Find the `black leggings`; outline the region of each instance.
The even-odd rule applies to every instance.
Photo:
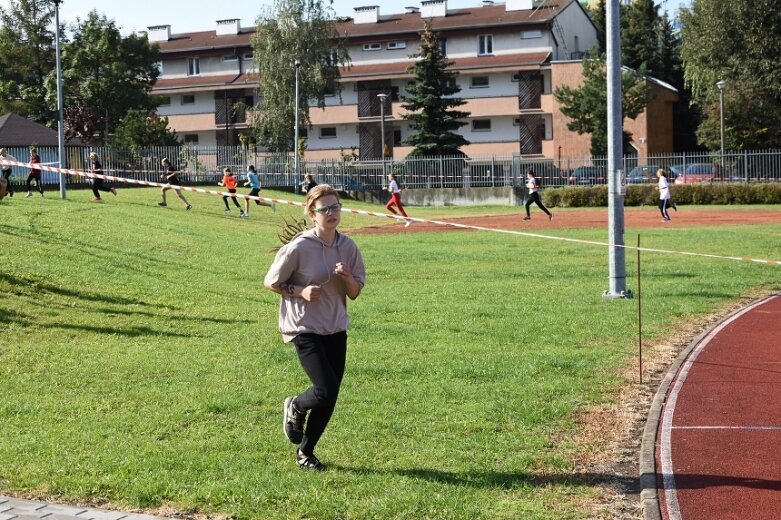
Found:
[[[7,181],[7,191],[9,195],[14,193],[14,192],[10,178],[10,177],[12,173],[12,169],[8,168],[10,169],[3,169],[2,172],[2,177],[6,179]]]
[[[43,193],[42,183],[39,175],[29,174],[26,183],[28,192],[32,191],[31,190],[31,185],[33,180],[35,180],[38,190],[42,195]]]
[[[527,217],[530,216],[530,207],[533,202],[544,212],[549,215],[551,214],[546,207],[542,203],[538,192],[534,192],[529,194],[526,200],[525,207]]]
[[[294,399],[294,406],[301,411],[309,411],[303,438],[299,448],[306,455],[312,454],[334,411],[346,364],[347,332],[341,332],[331,335],[303,334],[296,336],[293,340],[301,364],[313,385]]]
[[[241,206],[235,196],[231,197],[236,207],[240,208],[241,210]],[[223,196],[223,200],[225,204],[226,209],[230,209],[228,203],[228,196]],[[228,192],[234,194],[236,193],[236,189],[229,189]]]
[[[100,198],[99,191],[111,192],[112,188],[104,185],[104,179],[95,177],[97,178],[93,178],[92,190],[95,198]]]
[[[667,209],[669,206],[669,199],[660,199],[659,202],[658,206],[662,215],[665,220],[670,220],[669,214]]]

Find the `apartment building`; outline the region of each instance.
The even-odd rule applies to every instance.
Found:
[[[507,0],[503,4],[487,0],[472,8],[448,9],[447,0],[422,0],[420,7],[408,7],[404,13],[382,14],[377,6],[355,7],[354,17],[339,19],[338,30],[347,39],[351,65],[341,71],[342,95],[327,97],[325,109],[310,108],[311,128],[301,130],[307,135],[306,159],[338,158],[344,153],[354,152],[362,159],[380,158],[384,147],[395,160],[405,157],[412,149],[402,143],[413,131],[403,116],[402,98],[414,79],[408,71],[418,47],[425,20],[429,19],[447,56],[466,104],[459,108],[471,114],[459,132],[471,143],[462,149],[468,156],[507,155],[554,157],[574,156],[588,150],[588,137],[570,133],[551,93],[559,84],[578,84],[583,54],[596,45],[596,29],[578,0]],[[208,145],[237,144],[247,127],[244,111],[233,107],[251,106],[255,102],[251,36],[255,30],[240,28],[238,20],[221,20],[214,31],[172,35],[170,25],[149,27],[149,40],[160,45],[162,74],[152,92],[166,97],[167,104],[158,109],[184,141]],[[661,110],[643,121],[664,126],[663,121],[672,120],[672,92],[660,103]],[[658,147],[664,151],[672,150],[671,122],[668,137],[661,136],[639,153]],[[642,129],[643,135],[658,135],[653,129]]]

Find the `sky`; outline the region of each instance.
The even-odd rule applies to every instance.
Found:
[[[73,23],[78,18],[84,18],[87,13],[93,9],[115,21],[125,36],[135,31],[146,30],[148,26],[159,25],[170,25],[173,33],[214,30],[216,20],[240,18],[242,27],[253,26],[258,15],[266,8],[274,3],[270,0],[119,0],[62,0],[60,7],[60,18],[62,23]],[[404,12],[406,6],[420,6],[420,0],[406,0],[402,2],[395,0],[334,0],[333,6],[338,16],[353,16],[355,7],[371,5],[380,5],[380,15]],[[691,0],[656,0],[673,16],[678,7],[690,5]],[[475,7],[481,5],[481,0],[448,0],[448,8]],[[8,8],[10,0],[0,0],[0,7]]]

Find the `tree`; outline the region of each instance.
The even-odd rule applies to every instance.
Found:
[[[65,115],[66,136],[70,138],[76,136],[86,140],[93,140],[96,134],[102,142],[130,109],[149,110],[155,108],[156,100],[149,94],[159,74],[156,64],[159,60],[159,52],[156,46],[150,46],[146,37],[133,34],[123,38],[114,21],[92,10],[85,20],[77,22],[71,42],[62,48],[63,88],[64,104],[67,108]],[[50,99],[56,99],[56,76],[51,72],[47,80],[47,95]]]
[[[661,20],[658,13],[658,7],[653,0],[634,0],[629,7],[622,9],[622,23],[621,40],[622,64],[644,74],[659,78],[662,70],[662,65],[660,61],[660,36]]]
[[[53,108],[46,105],[44,88],[46,76],[55,68],[55,59],[53,23],[54,15],[53,3],[49,0],[11,0],[7,9],[0,8],[0,69],[2,73],[0,80],[0,113],[13,112],[44,124],[57,123],[56,102]]]
[[[258,141],[268,146],[271,151],[285,153],[294,149],[296,100],[295,93],[296,59],[299,63],[299,125],[304,128],[310,126],[309,105],[313,100],[319,108],[325,108],[325,98],[329,93],[340,95],[341,90],[339,66],[349,64],[349,58],[346,44],[337,31],[334,11],[330,1],[316,0],[275,0],[274,5],[266,9],[258,20],[257,30],[252,40],[254,61],[260,75],[258,87],[259,100],[254,127]]]
[[[116,147],[135,149],[151,146],[174,146],[179,144],[175,133],[168,128],[168,117],[160,117],[153,111],[147,111],[135,109],[130,109],[121,119],[114,134],[109,138],[109,144]]]
[[[599,59],[583,60],[583,74],[585,81],[579,88],[565,86],[557,88],[554,92],[554,98],[561,106],[561,112],[573,120],[567,124],[567,128],[578,133],[591,135],[591,155],[607,155],[608,146],[607,133],[607,104],[606,65],[604,56]],[[622,105],[623,117],[634,119],[642,112],[647,104],[649,93],[644,77],[625,71],[622,75]],[[623,130],[624,149],[631,141],[631,134]]]
[[[445,70],[450,63],[442,50],[437,36],[433,31],[430,22],[426,20],[421,38],[420,52],[412,57],[418,58],[409,69],[414,79],[414,85],[407,88],[409,96],[404,96],[402,107],[408,112],[402,117],[411,122],[411,129],[415,132],[405,139],[404,143],[415,147],[409,155],[414,156],[444,156],[460,154],[460,147],[470,143],[454,131],[468,123],[461,120],[469,117],[469,113],[454,109],[465,104],[463,99],[454,97],[460,90],[454,79],[456,74]]]
[[[681,10],[682,44],[681,52],[685,68],[685,84],[691,88],[694,103],[702,110],[703,120],[697,132],[698,141],[714,151],[720,148],[720,114],[718,81],[723,80],[728,84],[724,94],[725,132],[726,148],[734,149],[780,147],[781,133],[778,128],[778,121],[781,114],[781,69],[777,66],[781,59],[781,14],[775,0],[694,0],[690,9]]]
[[[606,25],[607,21],[606,14],[606,7],[605,0],[599,0],[595,7],[589,7],[587,11],[589,14],[597,30],[597,39],[598,43],[597,52],[600,54],[605,54],[607,50],[606,45]]]

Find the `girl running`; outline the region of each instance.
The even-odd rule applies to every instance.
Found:
[[[181,182],[179,181],[177,176],[178,170],[172,166],[168,158],[164,158],[160,161],[165,171],[162,175],[165,181],[168,185],[161,188],[162,202],[157,204],[162,207],[167,207],[166,194],[168,190],[174,189],[179,198],[186,204],[186,210],[190,210],[192,207],[182,193],[181,189],[172,188],[175,186],[181,186]]]
[[[341,205],[337,192],[330,185],[322,184],[309,190],[305,204],[305,214],[313,221],[314,227],[298,234],[279,250],[264,279],[265,288],[281,296],[279,326],[284,342],[293,342],[301,365],[311,381],[311,386],[301,394],[284,399],[283,412],[283,430],[289,441],[298,446],[296,456],[298,466],[306,470],[321,471],[325,468],[315,455],[314,450],[334,411],[346,364],[348,319],[346,297],[354,300],[360,295],[365,283],[365,269],[361,254],[353,240],[337,231],[341,216]]]
[[[660,168],[657,172],[658,182],[657,190],[659,191],[659,204],[658,206],[663,218],[663,222],[667,222],[671,221],[667,208],[668,208],[670,199],[670,193],[669,184],[667,178],[665,169]]]
[[[238,183],[231,170],[226,166],[223,170],[223,180],[218,182],[218,185],[226,187],[227,191],[232,194],[231,197],[235,206],[240,209],[240,217],[244,217],[247,216],[235,196]],[[225,195],[224,194],[223,199],[225,206],[225,211],[230,212],[231,210],[228,203],[229,196]]]
[[[40,193],[41,197],[43,197],[44,193],[41,180],[41,170],[36,168],[31,167],[28,176],[26,183],[27,187],[27,193],[26,197],[31,197],[32,195],[31,185],[33,180],[35,181],[37,188]],[[40,164],[40,157],[37,153],[36,149],[31,147],[30,150],[30,157],[28,162],[31,164]]]
[[[530,211],[530,207],[532,203],[535,203],[542,211],[548,215],[549,220],[552,220],[553,214],[545,207],[540,198],[539,191],[541,188],[540,184],[535,175],[534,171],[530,169],[527,172],[527,177],[526,186],[529,191],[525,204],[526,215],[522,220],[531,220]]]
[[[93,201],[102,201],[99,191],[110,192],[116,196],[117,193],[115,188],[111,186],[106,186],[103,178],[93,177],[92,179],[92,190],[94,197]],[[94,152],[89,155],[91,166],[92,173],[101,175],[103,174],[102,165],[99,160],[97,154]]]
[[[391,194],[391,198],[386,205],[387,210],[394,214],[400,213],[403,216],[407,218],[405,225],[405,227],[409,227],[412,223],[404,209],[401,200],[401,189],[396,179],[396,175],[392,173],[388,175],[389,183],[388,190]],[[393,206],[398,207],[398,212],[395,210]]]
[[[261,189],[261,185],[259,176],[255,169],[254,165],[249,165],[247,171],[247,180],[244,184],[244,186],[251,186],[251,191],[249,192],[249,196],[258,196]],[[258,200],[255,200],[256,205],[261,205],[269,207],[274,211],[276,210],[274,204]],[[244,214],[247,218],[249,215],[249,209],[250,199],[245,199],[245,205]]]

